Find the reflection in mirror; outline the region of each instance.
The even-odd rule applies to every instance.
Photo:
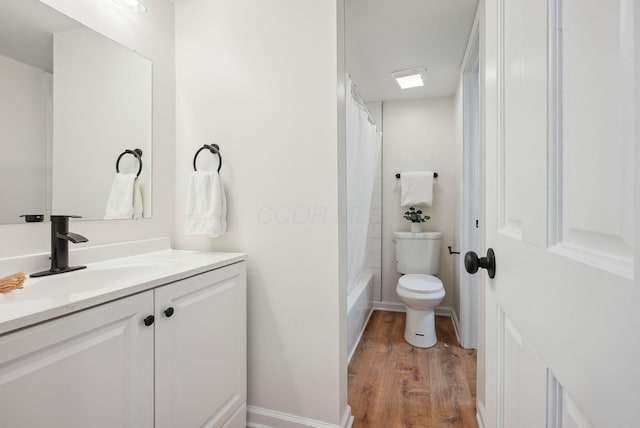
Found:
[[[129,180],[137,191],[125,189],[123,200],[134,194],[140,195],[141,217],[151,217],[152,65],[150,61],[43,4],[35,0],[3,0],[0,4],[0,148],[4,155],[0,159],[0,195],[4,201],[0,206],[0,224],[24,222],[20,214],[79,214],[85,219],[104,219],[112,187],[116,181],[116,160],[126,150],[141,149],[143,169],[137,179]],[[136,174],[140,164],[135,156],[124,156],[119,165],[121,174]],[[131,215],[123,214],[112,218],[134,218],[133,209]]]
[[[0,194],[3,200],[0,210],[0,223],[18,223],[20,214],[41,214],[45,212],[46,201],[45,144],[46,138],[44,125],[47,115],[45,98],[50,86],[50,74],[46,71],[14,60],[0,54],[0,143],[3,154],[0,158]]]
[[[79,27],[79,24],[42,5],[36,1],[3,1],[0,5],[0,149],[4,155],[0,159],[0,192],[3,202],[0,206],[0,224],[23,222],[20,214],[43,214],[47,211],[46,148],[51,142],[51,93],[52,53],[51,34]]]
[[[116,160],[124,150],[142,149],[144,160],[150,159],[151,129],[151,65],[148,60],[140,56],[87,28],[54,34],[53,125],[53,179],[52,212],[78,214],[91,219],[104,218],[116,168]],[[138,169],[137,158],[128,156],[120,161],[120,173],[136,174]],[[144,162],[143,172],[139,178],[143,194],[148,196],[149,184],[148,175],[150,162]],[[128,218],[121,212],[120,218]],[[123,187],[122,192],[129,194]]]

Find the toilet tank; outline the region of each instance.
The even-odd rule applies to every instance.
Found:
[[[419,233],[403,232],[394,232],[394,236],[397,272],[404,274],[428,274],[433,275],[438,273],[439,269],[440,246],[442,234],[441,232],[423,232]]]

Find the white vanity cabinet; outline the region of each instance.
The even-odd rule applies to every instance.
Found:
[[[31,427],[211,427],[238,428],[246,426],[246,281],[245,262],[240,262],[202,273],[88,309],[5,334],[0,337],[0,427]]]
[[[10,428],[55,427],[153,427],[154,331],[143,324],[142,319],[153,312],[153,290],[0,336],[0,426]]]

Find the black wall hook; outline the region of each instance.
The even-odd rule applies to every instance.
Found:
[[[217,170],[219,173],[222,165],[222,160],[218,144],[213,144],[209,145],[205,144],[195,153],[193,161],[193,167],[194,171],[198,171],[197,168],[196,164],[197,158],[201,151],[206,149],[208,150],[213,154],[217,154],[219,159],[219,164]]]

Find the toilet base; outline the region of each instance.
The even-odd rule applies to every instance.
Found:
[[[415,347],[424,348],[429,348],[433,346],[437,343],[437,338],[435,328],[435,313],[433,309],[423,310],[416,310],[407,308],[406,317],[404,339],[410,344]]]

